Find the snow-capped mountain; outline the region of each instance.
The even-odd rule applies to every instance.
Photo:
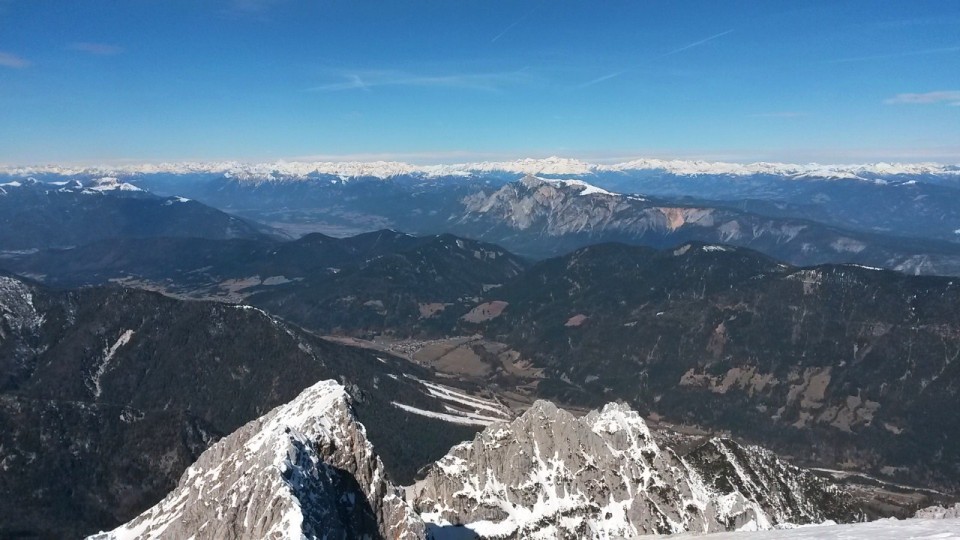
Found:
[[[245,538],[299,539],[304,538],[381,538],[385,540],[414,540],[424,537],[424,524],[401,498],[399,489],[386,480],[384,467],[366,436],[366,429],[356,420],[346,388],[333,381],[321,381],[306,389],[294,400],[249,423],[206,450],[184,473],[177,487],[160,502],[131,521],[113,531],[92,536],[91,540],[186,538],[204,539]]]
[[[580,419],[542,400],[513,422],[492,424],[472,441],[454,447],[449,454],[430,467],[425,478],[403,492],[388,481],[383,467],[354,412],[349,390],[334,381],[323,381],[210,446],[183,474],[177,487],[156,505],[113,531],[92,535],[91,540],[182,538],[375,538],[407,540],[477,534],[482,538],[606,539],[656,533],[756,530],[829,521],[852,522],[861,518],[845,492],[757,447],[744,447],[725,439],[708,439],[678,451],[657,441],[637,412],[613,403]]]
[[[114,176],[98,176],[93,178],[41,182],[31,178],[0,183],[0,250],[21,250],[72,246],[109,238],[176,237],[202,237],[219,239],[240,238],[264,238],[273,233],[269,228],[245,220],[183,197],[175,196],[161,197]]]
[[[498,188],[527,176],[582,182],[610,192],[661,199],[667,204],[733,208],[766,217],[816,221],[843,229],[887,236],[927,238],[958,243],[960,236],[960,166],[925,163],[884,163],[841,165],[767,163],[735,163],[686,160],[641,159],[614,164],[599,164],[568,158],[553,158],[437,165],[417,165],[399,162],[330,162],[282,161],[267,163],[216,162],[175,163],[78,168],[60,166],[0,168],[0,184],[16,185],[33,178],[56,184],[112,178],[162,195],[181,195],[301,234],[306,230],[338,235],[390,227],[417,233],[457,232],[444,229],[443,213],[457,201],[482,189]]]
[[[616,194],[579,180],[558,180],[526,175],[523,179],[499,187],[476,190],[459,200],[460,208],[451,208],[445,226],[462,235],[499,243],[519,253],[545,257],[598,242],[615,241],[658,247],[670,247],[688,240],[748,247],[793,264],[802,265],[843,262],[895,269],[913,273],[960,273],[960,245],[910,242],[899,239],[837,229],[807,220],[765,216],[728,207],[708,204],[675,203],[631,195]]]
[[[687,176],[724,175],[735,176],[774,175],[798,178],[847,179],[868,179],[881,176],[930,175],[960,176],[960,166],[933,163],[797,164],[770,162],[740,163],[693,160],[638,159],[612,164],[592,163],[576,159],[553,156],[546,158],[527,158],[508,161],[490,161],[453,164],[421,165],[392,161],[285,161],[249,163],[235,161],[213,162],[181,162],[88,167],[48,166],[11,166],[0,168],[0,173],[14,176],[37,175],[60,175],[64,176],[87,175],[222,174],[241,179],[274,180],[282,178],[306,178],[319,175],[329,175],[343,178],[370,177],[383,179],[401,175],[415,175],[425,177],[458,176],[487,173],[500,173],[548,175],[587,175],[608,172],[652,171]]]
[[[827,520],[852,521],[859,517],[847,495],[808,472],[786,464],[769,452],[722,439],[709,439],[679,452],[658,443],[640,416],[624,405],[610,404],[579,419],[548,402],[540,401],[513,422],[492,424],[472,440],[455,447],[432,467],[424,479],[411,488],[417,510],[435,527],[463,524],[485,538],[561,538],[565,539],[633,537],[637,535],[767,529],[786,523],[819,523]]]

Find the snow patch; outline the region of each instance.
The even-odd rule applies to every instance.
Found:
[[[99,398],[102,392],[101,383],[101,378],[107,370],[117,351],[122,347],[128,343],[133,336],[135,332],[129,329],[122,332],[118,339],[108,348],[104,348],[103,358],[97,367],[91,378],[90,382],[93,387],[93,393],[95,398]]]

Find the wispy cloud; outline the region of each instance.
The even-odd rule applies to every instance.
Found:
[[[94,55],[107,56],[116,55],[121,53],[125,50],[122,47],[115,45],[103,43],[89,42],[75,42],[68,45],[67,49],[83,52]]]
[[[960,106],[960,90],[944,90],[922,93],[902,93],[886,100],[885,103],[890,104],[936,104],[945,103],[951,106]]]
[[[846,63],[893,59],[920,56],[960,52],[960,46],[947,47],[888,53],[855,57],[850,57],[831,60],[827,63]]]
[[[778,111],[780,112],[775,112],[757,113],[749,115],[750,117],[761,118],[796,118],[806,116],[806,113],[794,111]]]
[[[489,91],[497,91],[506,86],[522,84],[531,81],[530,74],[523,70],[507,72],[438,74],[418,74],[392,70],[367,70],[340,74],[340,80],[315,86],[307,89],[309,91],[339,91],[358,90],[369,91],[374,88],[392,86],[454,88]]]
[[[17,68],[17,69],[29,67],[33,63],[17,55],[11,53],[0,51],[0,66],[11,68]]]
[[[662,58],[670,56],[698,47],[707,43],[725,36],[735,31],[731,29],[726,31],[725,31],[700,40],[688,44],[663,54],[657,58]]]
[[[735,31],[731,29],[694,42],[685,45],[653,58],[653,60],[657,60],[677,54],[700,46],[707,43],[725,36]],[[618,71],[609,73],[595,78],[575,86],[572,88],[580,89],[589,87],[618,77],[630,71],[630,69],[623,69]]]
[[[585,88],[613,79],[622,75],[629,70],[623,70],[607,74],[588,81],[576,86],[576,88]]]
[[[491,43],[495,43],[497,41],[515,27],[528,18],[541,6],[537,5],[535,7],[523,15],[505,28],[501,32],[491,39]]]

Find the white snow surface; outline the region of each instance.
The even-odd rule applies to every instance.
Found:
[[[102,376],[106,372],[112,361],[114,356],[119,349],[128,343],[135,333],[133,330],[127,329],[121,333],[117,340],[108,348],[105,348],[103,358],[92,375],[90,383],[92,384],[94,397],[99,398],[102,392],[101,383]]]
[[[411,413],[426,417],[444,421],[455,424],[466,425],[487,426],[496,420],[485,418],[472,418],[462,414],[453,414],[441,413],[422,409],[394,401],[390,403],[396,407]]]
[[[125,191],[138,192],[143,190],[129,183],[124,182],[115,177],[108,176],[94,180],[91,185],[85,189],[96,192],[119,191]]]
[[[772,175],[800,179],[841,179],[862,180],[886,177],[929,175],[960,177],[960,166],[934,163],[801,164],[770,162],[739,163],[690,160],[639,159],[613,164],[600,164],[554,156],[540,159],[530,158],[507,161],[430,165],[421,165],[392,161],[282,161],[259,163],[247,163],[235,161],[211,162],[182,162],[84,167],[74,167],[53,165],[0,167],[0,174],[24,177],[37,174],[80,175],[99,175],[110,178],[162,173],[173,174],[219,174],[242,180],[266,181],[284,179],[300,179],[318,175],[329,175],[345,179],[363,177],[385,179],[402,175],[410,175],[432,178],[448,176],[466,176],[488,173],[506,173],[524,175],[567,175],[580,176],[607,172],[656,171],[681,176],[725,175],[730,176]]]
[[[684,534],[653,537],[662,540],[696,539],[701,540],[904,540],[908,539],[923,540],[935,540],[960,539],[960,519],[911,519],[899,520],[891,518],[866,523],[811,525],[788,529],[772,530],[753,532],[732,532],[703,535],[697,534]]]
[[[392,405],[408,412],[422,416],[462,425],[488,426],[492,423],[506,421],[512,419],[512,414],[508,408],[495,401],[470,395],[462,391],[442,385],[425,381],[406,374],[407,378],[414,380],[423,385],[426,393],[440,400],[445,412],[430,411],[399,402],[393,401]]]

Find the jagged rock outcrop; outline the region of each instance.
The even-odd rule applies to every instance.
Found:
[[[426,521],[441,524],[466,524],[484,538],[592,538],[630,537],[650,533],[707,532],[741,529],[765,529],[784,522],[805,523],[854,520],[858,516],[844,493],[807,472],[785,464],[768,452],[713,438],[682,455],[658,444],[641,417],[625,405],[611,404],[580,419],[548,402],[540,401],[514,422],[493,424],[469,442],[456,446],[413,487],[415,505]]]
[[[960,503],[955,503],[954,505],[945,507],[940,505],[932,506],[918,510],[913,517],[920,519],[955,519],[960,518]]]
[[[424,537],[424,525],[400,496],[398,489],[386,480],[383,466],[366,437],[365,428],[355,419],[346,389],[333,381],[322,381],[306,389],[294,400],[249,423],[211,447],[184,473],[177,488],[159,503],[128,523],[111,532],[91,536],[92,540],[116,540],[133,537],[140,538],[250,539],[269,538],[381,538],[385,540],[411,540]]]

